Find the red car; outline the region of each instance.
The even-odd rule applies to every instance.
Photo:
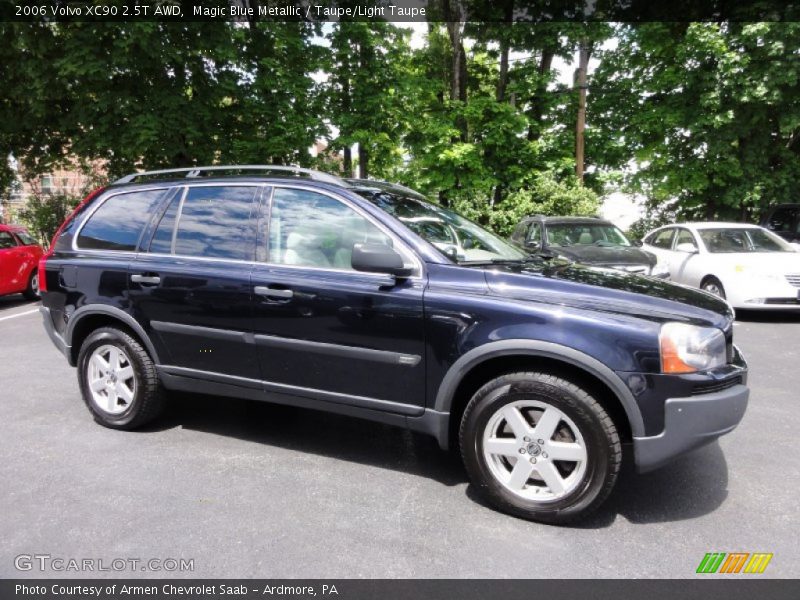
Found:
[[[0,295],[23,293],[26,298],[33,300],[39,299],[38,262],[43,253],[43,249],[35,241],[26,230],[20,227],[0,224]]]

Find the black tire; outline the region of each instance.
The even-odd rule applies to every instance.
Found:
[[[38,269],[34,268],[29,279],[28,285],[26,289],[23,293],[24,297],[29,300],[35,301],[41,298],[38,280]]]
[[[97,423],[110,428],[126,430],[133,430],[155,420],[162,412],[165,404],[165,394],[160,382],[154,363],[139,341],[125,331],[112,327],[103,327],[94,331],[86,338],[81,347],[77,363],[80,388],[84,401]],[[112,414],[99,407],[93,398],[89,382],[89,362],[95,350],[104,346],[113,346],[123,351],[128,359],[133,371],[135,386],[132,400],[120,414]]]
[[[517,372],[493,379],[478,390],[467,405],[461,421],[459,435],[462,457],[469,476],[480,494],[499,510],[522,518],[548,523],[564,523],[585,517],[598,507],[610,495],[621,467],[622,453],[620,439],[615,424],[601,405],[585,390],[569,381],[546,373],[534,372]],[[518,401],[534,402],[556,408],[576,426],[582,436],[586,453],[585,469],[582,476],[573,478],[573,486],[561,497],[542,502],[524,498],[510,490],[494,474],[483,452],[483,432],[495,414],[508,405]],[[550,461],[558,469],[577,469],[579,465]],[[566,420],[561,420],[556,435],[571,429]],[[523,485],[523,489],[533,489],[529,478]],[[531,425],[535,424],[531,413],[526,418]],[[535,462],[531,456],[523,454],[524,459]],[[513,443],[517,443],[518,437],[512,437]]]
[[[716,278],[712,276],[708,276],[702,281],[701,286],[702,290],[726,300],[726,294],[723,286],[721,282]]]

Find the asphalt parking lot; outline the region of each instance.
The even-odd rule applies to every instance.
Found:
[[[588,521],[569,528],[540,525],[505,516],[484,506],[471,489],[457,457],[441,452],[433,439],[377,424],[300,409],[221,398],[177,396],[159,425],[137,432],[116,432],[94,424],[80,397],[74,372],[47,338],[35,305],[10,295],[0,301],[0,577],[80,577],[82,573],[17,571],[13,563],[20,554],[46,554],[67,559],[194,559],[194,572],[104,572],[94,576],[211,577],[486,577],[559,578],[565,577],[690,578],[706,552],[772,552],[775,556],[762,577],[800,577],[798,498],[800,487],[800,409],[800,315],[742,315],[735,327],[735,337],[750,363],[752,396],[746,418],[736,431],[656,472],[641,476],[626,470],[607,504]]]

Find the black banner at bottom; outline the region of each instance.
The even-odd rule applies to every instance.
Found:
[[[526,599],[549,597],[556,598],[606,600],[620,600],[629,598],[699,600],[731,600],[761,598],[773,600],[796,600],[800,595],[800,583],[796,580],[774,580],[736,577],[727,579],[705,578],[688,580],[380,580],[318,579],[314,580],[220,579],[175,579],[171,580],[81,579],[0,580],[0,599],[73,600],[129,600],[135,598],[149,598],[195,600],[234,598],[241,600],[270,599],[304,599],[321,598],[341,600],[433,600],[438,599],[481,600],[489,598]]]

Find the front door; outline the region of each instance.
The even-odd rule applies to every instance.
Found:
[[[350,267],[352,250],[355,243],[389,243],[410,262],[416,261],[409,250],[353,205],[341,198],[299,187],[274,187],[271,203],[266,203],[262,226],[265,260],[255,266],[253,272],[255,341],[266,390],[405,414],[419,414],[424,406],[425,374],[421,264],[415,277],[400,281],[386,275],[357,272]]]
[[[129,296],[135,316],[149,331],[162,363],[171,373],[186,376],[242,383],[241,379],[250,379],[257,385],[259,370],[251,339],[252,299],[250,277],[255,251],[255,223],[262,187],[257,185],[196,184],[179,189],[165,210],[129,269]]]
[[[0,295],[20,291],[19,272],[19,251],[15,240],[10,232],[0,231]]]

